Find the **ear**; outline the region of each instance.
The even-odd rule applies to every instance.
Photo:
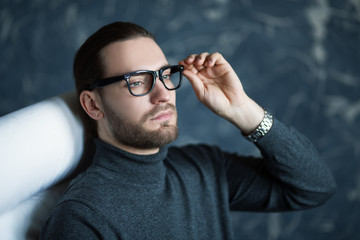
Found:
[[[99,119],[103,118],[104,115],[102,110],[101,107],[99,95],[94,92],[86,90],[85,90],[81,92],[80,97],[80,102],[82,107],[89,117],[95,120],[99,120]]]

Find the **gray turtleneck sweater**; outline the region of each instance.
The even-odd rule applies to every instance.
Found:
[[[193,145],[182,147],[161,148],[157,155],[136,155],[126,152],[96,139],[96,152],[92,166],[85,172],[72,181],[67,190],[43,228],[40,239],[132,239],[233,239],[230,210],[247,211],[278,211],[297,210],[317,206],[325,202],[335,192],[335,182],[327,166],[320,160],[316,151],[307,139],[292,129],[276,120],[269,133],[257,143],[263,158],[244,157],[222,151],[216,147],[201,145]]]

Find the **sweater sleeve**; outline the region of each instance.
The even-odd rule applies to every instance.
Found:
[[[263,158],[242,157],[232,154],[226,155],[226,172],[229,186],[230,210],[255,211],[284,211],[305,209],[323,204],[335,193],[336,185],[333,176],[326,164],[320,159],[317,151],[307,138],[297,132],[294,128],[286,126],[275,119],[273,126],[266,136],[259,140],[256,144],[262,154]]]

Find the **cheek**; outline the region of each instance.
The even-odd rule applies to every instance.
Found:
[[[135,123],[139,122],[143,116],[145,114],[149,111],[151,110],[151,106],[144,101],[138,101],[140,99],[136,99],[137,101],[128,101],[127,103],[123,104],[119,107],[119,112],[129,120],[134,122]]]
[[[112,111],[116,113],[117,115],[127,119],[132,122],[138,122],[143,114],[146,110],[148,104],[146,104],[146,99],[142,99],[141,97],[133,97],[128,91],[128,89],[122,86],[118,86],[120,87],[108,89],[106,102],[109,107],[111,107]]]

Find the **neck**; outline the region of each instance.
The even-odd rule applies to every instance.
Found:
[[[121,143],[117,142],[113,143],[108,143],[113,145],[119,148],[130,153],[138,155],[148,155],[155,154],[159,152],[159,148],[149,149],[141,149],[125,145]]]
[[[150,155],[142,155],[134,154],[102,141],[101,139],[95,138],[94,141],[96,145],[96,151],[94,157],[93,163],[111,171],[116,174],[111,176],[121,181],[125,181],[129,184],[139,185],[148,184],[156,184],[157,187],[161,187],[165,184],[166,170],[164,162],[167,155],[167,147],[160,148],[158,153]]]
[[[159,148],[149,149],[141,149],[126,145],[115,140],[116,139],[110,139],[102,137],[104,136],[99,136],[99,138],[103,141],[120,149],[127,152],[138,155],[148,155],[155,154],[159,152]]]

